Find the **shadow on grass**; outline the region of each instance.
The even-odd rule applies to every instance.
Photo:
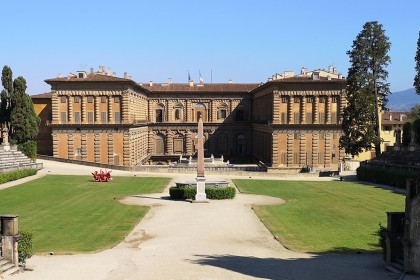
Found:
[[[261,258],[250,256],[222,255],[196,255],[197,260],[189,260],[193,263],[204,266],[211,266],[225,269],[248,276],[257,278],[283,280],[296,280],[300,279],[311,280],[335,280],[339,279],[344,280],[383,279],[381,280],[393,279],[391,275],[385,271],[381,255],[363,254],[352,255],[348,254],[343,255],[329,254],[321,254],[306,258],[283,259],[277,258]],[[336,248],[341,250],[343,248]]]

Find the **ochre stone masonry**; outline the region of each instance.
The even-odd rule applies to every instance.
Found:
[[[270,81],[264,84],[237,84],[233,83],[196,85],[192,82],[185,84],[168,83],[164,84],[139,84],[127,77],[119,78],[100,71],[88,73],[81,71],[76,75],[45,80],[51,87],[51,93],[33,96],[34,103],[44,125],[38,138],[39,152],[56,157],[116,165],[133,166],[144,164],[167,164],[181,155],[186,157],[193,156],[196,152],[197,122],[201,116],[204,124],[204,145],[206,158],[211,155],[252,161],[260,161],[274,169],[311,167],[315,169],[337,169],[337,163],[344,158],[344,151],[339,148],[338,141],[341,131],[341,114],[345,104],[345,80],[326,78],[315,79],[309,76],[298,76]]]

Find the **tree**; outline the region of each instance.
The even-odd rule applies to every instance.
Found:
[[[12,108],[13,83],[13,79],[12,75],[13,75],[11,68],[6,65],[3,67],[1,81],[2,79],[3,90],[1,91],[0,102],[1,102],[0,107],[0,123],[4,125],[8,128],[9,128],[10,124],[10,116]]]
[[[416,104],[410,111],[408,115],[408,119],[412,121],[419,119],[420,119],[420,104]]]
[[[412,132],[413,126],[412,122],[406,122],[403,126],[403,131],[402,144],[404,147],[408,147],[410,145],[412,136]]]
[[[379,110],[386,109],[387,96],[390,92],[389,85],[386,81],[388,74],[385,68],[390,62],[390,58],[387,54],[391,45],[388,38],[385,34],[381,24],[376,21],[364,23],[363,29],[357,36],[353,43],[352,48],[348,53],[351,65],[348,71],[347,86],[346,92],[348,104],[343,113],[343,120],[342,124],[343,134],[340,138],[340,146],[344,148],[347,153],[354,156],[366,150],[370,150],[374,145],[377,156],[382,152],[380,146],[381,142],[379,120],[380,115]]]
[[[419,32],[419,37],[417,43],[417,49],[415,58],[416,66],[415,65],[416,74],[414,80],[413,86],[415,87],[416,93],[420,95],[420,30]]]
[[[12,103],[13,109],[11,113],[10,119],[11,123],[10,135],[12,139],[16,140],[20,144],[35,139],[39,131],[39,127],[40,121],[39,117],[36,115],[31,98],[26,94],[26,81],[22,76],[16,78],[13,84],[14,88]]]

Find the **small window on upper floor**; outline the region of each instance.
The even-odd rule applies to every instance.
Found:
[[[80,103],[80,96],[74,96],[74,103]]]
[[[120,96],[115,96],[114,99],[114,103],[120,103]]]
[[[67,97],[65,96],[61,96],[60,99],[61,104],[62,103],[66,103],[67,101]]]
[[[332,96],[331,101],[332,99],[332,103],[337,103],[338,101],[338,96]]]
[[[227,115],[227,109],[225,108],[220,108],[218,112],[218,118],[221,119],[226,119]]]
[[[87,99],[88,104],[89,103],[93,103],[93,96],[88,96]]]
[[[294,103],[300,103],[300,97],[294,97]]]
[[[107,97],[105,96],[101,96],[101,103],[106,103],[107,101]]]
[[[288,96],[281,96],[281,102],[283,103],[287,103],[288,101]]]
[[[306,103],[313,103],[313,96],[307,96],[306,99]]]
[[[320,96],[319,99],[319,103],[325,103],[325,96]]]

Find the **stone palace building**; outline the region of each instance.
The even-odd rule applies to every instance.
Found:
[[[99,71],[79,71],[75,74],[45,80],[51,87],[51,92],[32,96],[35,109],[42,121],[38,142],[38,153],[66,159],[70,159],[115,165],[132,166],[150,164],[167,164],[177,160],[181,156],[194,156],[198,119],[202,118],[204,122],[205,146],[205,156],[223,156],[232,162],[253,163],[260,161],[272,169],[283,169],[297,170],[305,168],[337,170],[337,163],[344,158],[344,151],[338,147],[341,130],[340,116],[346,102],[345,95],[346,81],[334,69],[307,71],[304,67],[299,75],[289,72],[274,75],[264,84],[211,83],[197,84],[192,81],[185,84],[172,83],[170,79],[164,84],[149,83],[138,84],[126,74],[121,78],[100,66]]]

